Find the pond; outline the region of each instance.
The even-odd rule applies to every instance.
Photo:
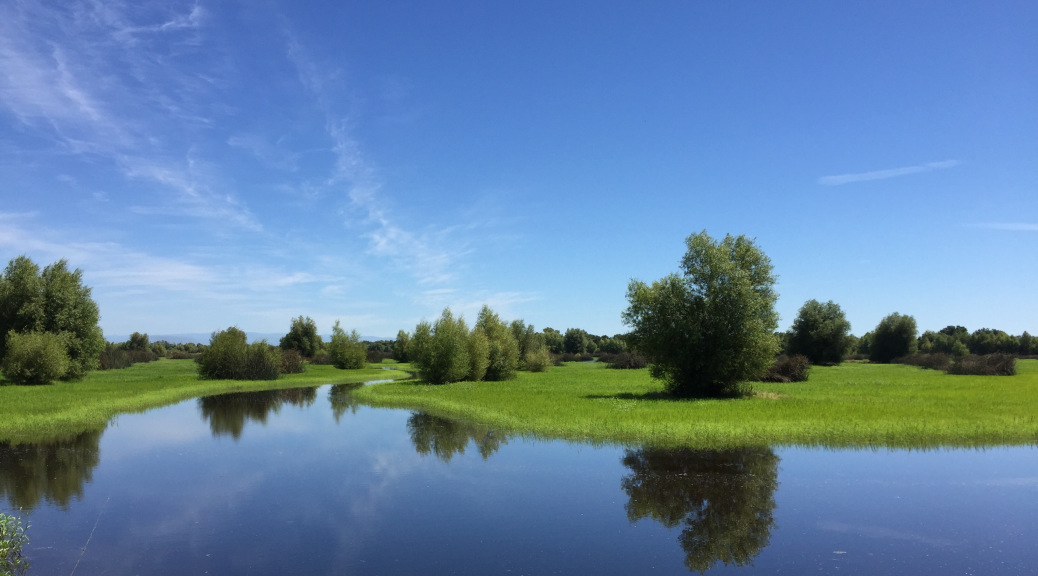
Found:
[[[507,436],[487,428],[408,411],[376,409],[353,403],[349,385],[208,397],[117,419],[105,430],[51,445],[0,445],[0,512],[15,512],[29,523],[31,574],[641,574],[733,573],[760,574],[1034,574],[1038,565],[1038,451],[1033,447],[926,451],[747,448],[735,450],[658,450],[646,447],[598,446]]]

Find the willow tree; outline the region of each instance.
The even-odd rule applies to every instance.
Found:
[[[681,273],[669,275],[649,285],[635,279],[629,283],[627,297],[630,306],[623,312],[623,321],[633,328],[631,338],[637,350],[650,359],[652,376],[663,381],[667,391],[678,396],[714,397],[737,396],[747,391],[742,382],[758,377],[771,365],[780,346],[774,334],[779,318],[773,307],[778,297],[773,288],[776,279],[769,259],[754,241],[742,235],[735,237],[729,235],[717,243],[704,231],[686,238],[687,251],[681,261]]]

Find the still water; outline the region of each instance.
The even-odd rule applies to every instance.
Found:
[[[919,451],[837,451],[788,447],[711,451],[587,445],[504,436],[490,429],[407,411],[376,409],[353,403],[349,385],[217,396],[118,418],[106,429],[55,445],[0,445],[0,511],[17,513],[29,523],[31,574],[256,574],[686,574],[691,573],[802,574],[1038,574],[1038,450],[1033,447]]]

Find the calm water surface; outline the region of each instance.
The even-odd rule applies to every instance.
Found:
[[[489,429],[407,411],[373,409],[352,403],[348,386],[212,396],[137,415],[122,415],[105,430],[56,445],[0,445],[0,512],[16,512],[29,522],[31,574],[639,574],[736,573],[759,574],[1038,574],[1038,451],[1034,447],[930,451],[837,451],[795,448],[700,451],[588,445],[505,437]]]

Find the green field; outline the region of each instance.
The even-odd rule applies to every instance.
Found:
[[[517,433],[596,442],[645,443],[662,446],[716,447],[751,444],[844,447],[913,447],[918,448],[1038,444],[1038,360],[1019,360],[1016,377],[956,376],[909,366],[848,363],[832,367],[813,367],[808,382],[785,384],[755,383],[756,396],[737,400],[675,400],[661,393],[661,385],[651,380],[646,370],[611,370],[598,363],[570,363],[541,374],[521,373],[518,380],[432,386],[406,381],[364,387],[353,394],[357,400],[372,405],[426,410],[440,416],[462,417]]]
[[[0,440],[17,442],[40,441],[71,437],[83,431],[103,429],[112,417],[122,413],[138,412],[195,397],[224,393],[371,381],[377,379],[406,378],[409,374],[402,370],[385,370],[376,365],[360,370],[339,370],[327,365],[308,366],[306,373],[287,375],[272,381],[199,380],[194,361],[161,359],[157,362],[138,364],[122,370],[92,371],[81,381],[61,382],[46,386],[0,386]]]
[[[848,363],[833,367],[813,367],[808,383],[755,384],[756,396],[737,400],[677,400],[664,395],[645,370],[611,370],[599,363],[569,363],[540,374],[521,372],[517,380],[432,386],[405,379],[407,364],[390,371],[374,365],[364,370],[341,371],[328,366],[309,366],[307,372],[272,381],[198,381],[192,361],[162,360],[117,371],[93,372],[81,381],[34,387],[0,386],[0,440],[23,442],[69,437],[85,430],[103,429],[112,416],[165,405],[193,397],[229,392],[310,386],[394,378],[399,381],[362,387],[353,393],[353,399],[369,405],[424,410],[438,416],[459,417],[516,434],[597,442],[650,444],[661,446],[719,447],[751,444],[844,447],[914,447],[918,448],[1038,444],[1038,360],[1020,360],[1016,377],[954,376],[909,366]]]

